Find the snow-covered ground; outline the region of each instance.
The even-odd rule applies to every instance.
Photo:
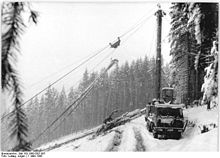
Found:
[[[40,147],[39,149],[44,149],[50,147],[55,145],[53,144],[63,144],[51,150],[52,151],[218,151],[218,127],[214,127],[218,124],[218,109],[216,108],[209,111],[206,110],[206,107],[197,107],[184,110],[184,115],[190,122],[182,136],[181,140],[167,139],[157,139],[153,138],[152,134],[147,131],[144,116],[139,117],[124,125],[115,128],[110,131],[105,135],[101,135],[93,139],[91,134],[84,137],[68,143],[62,143],[64,142],[78,137],[86,132],[88,133],[90,132],[86,131],[68,136],[67,137]],[[204,125],[209,129],[209,131],[201,134],[201,130]]]

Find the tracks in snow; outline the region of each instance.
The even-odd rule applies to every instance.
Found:
[[[136,151],[141,152],[147,151],[147,149],[145,145],[144,144],[144,140],[142,135],[140,131],[137,127],[132,127],[130,131],[134,133],[133,137],[134,137],[133,141],[134,140],[130,145],[135,144],[132,146],[134,146],[132,150]],[[112,140],[108,146],[105,151],[111,152],[114,151],[120,151],[121,146],[123,146],[122,141],[122,137],[125,136],[124,133],[124,131],[117,129],[115,130],[115,134],[113,138],[112,139]]]
[[[106,151],[118,151],[118,149],[121,143],[121,140],[123,131],[116,129],[115,132],[115,134],[112,140],[112,141],[107,148]]]
[[[141,134],[141,133],[137,128],[133,127],[134,135],[135,133],[136,144],[135,149],[136,147],[136,151],[140,151],[141,152],[146,151],[146,147],[143,143],[143,138]]]

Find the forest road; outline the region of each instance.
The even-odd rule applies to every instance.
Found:
[[[136,151],[140,151],[141,152],[146,151],[146,147],[143,142],[143,137],[141,133],[137,128],[133,127],[134,135],[135,133],[136,144],[135,149],[136,147]]]
[[[107,148],[106,151],[110,152],[111,151],[118,151],[118,147],[119,147],[121,143],[122,135],[123,131],[122,131],[118,129],[116,129],[115,132],[113,139],[110,141],[110,143]]]

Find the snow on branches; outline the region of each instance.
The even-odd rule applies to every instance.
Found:
[[[217,42],[215,41],[214,40],[213,45],[211,51],[211,56],[215,57],[214,58],[214,59],[210,64],[210,65],[205,68],[205,70],[206,74],[204,78],[204,82],[202,86],[201,91],[205,93],[203,93],[203,98],[202,103],[211,103],[211,104],[215,102],[217,105],[218,92],[218,55]]]

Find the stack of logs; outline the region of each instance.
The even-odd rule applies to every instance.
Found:
[[[100,126],[94,134],[94,136],[97,136],[101,134],[105,133],[110,130],[114,128],[115,127],[119,126],[131,121],[132,120],[136,118],[141,116],[141,115],[145,114],[146,109],[145,108],[143,109],[137,109],[131,112],[124,113],[122,116],[118,117],[111,121],[103,124],[103,125]]]
[[[93,139],[102,134],[106,134],[106,133],[111,131],[113,128],[124,124],[146,113],[146,108],[142,109],[137,109],[131,112],[124,113],[124,114],[119,117],[118,117],[114,119],[108,119],[112,117],[113,113],[116,113],[117,111],[118,110],[113,111],[109,116],[107,119],[109,120],[107,122],[106,119],[103,121],[103,124],[93,129],[89,130],[85,132],[81,132],[83,133],[66,141],[58,143],[53,144],[53,142],[50,147],[44,148],[34,149],[34,151],[48,151],[52,150],[61,146],[77,140],[85,137],[89,135],[91,135],[93,136],[88,139]]]

